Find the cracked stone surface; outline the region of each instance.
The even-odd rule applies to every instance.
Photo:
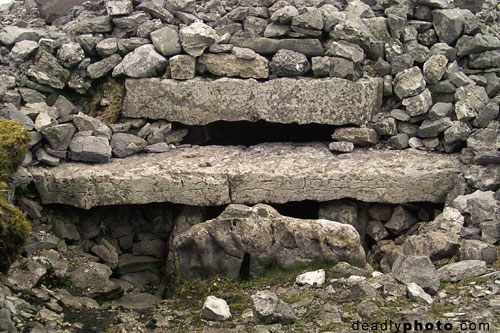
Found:
[[[80,163],[67,163],[54,168],[34,167],[30,169],[43,204],[60,203],[87,209],[96,206],[124,204],[141,204],[155,202],[168,202],[191,205],[208,206],[234,203],[253,204],[262,202],[281,203],[305,200],[325,201],[348,198],[369,202],[404,203],[409,202],[444,202],[447,193],[451,190],[462,171],[463,166],[457,155],[445,155],[409,149],[404,151],[385,151],[358,149],[351,154],[333,155],[324,144],[268,143],[249,147],[237,146],[196,146],[172,150],[166,153],[130,156],[122,159],[112,159],[109,164],[91,165]]]
[[[139,118],[164,119],[190,125],[203,125],[220,120],[229,121],[252,121],[263,120],[279,123],[297,123],[302,124],[313,123],[337,125],[352,124],[362,125],[367,123],[373,113],[379,110],[382,99],[381,81],[377,79],[361,79],[356,82],[335,78],[317,80],[284,78],[261,82],[251,79],[231,79],[225,78],[214,80],[193,79],[188,82],[181,82],[174,80],[153,78],[138,80],[130,79],[126,80],[126,95],[122,112],[125,117]]]

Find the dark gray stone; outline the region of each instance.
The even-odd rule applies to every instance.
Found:
[[[441,10],[437,10],[433,11],[433,25],[437,35],[440,41],[451,45],[462,35],[464,29],[465,19],[464,15],[460,9],[445,9]]]
[[[271,72],[280,77],[287,76],[296,76],[303,75],[310,70],[310,65],[307,57],[303,54],[294,51],[288,50],[283,49],[278,51],[273,57],[269,65]]]
[[[147,141],[134,135],[123,133],[114,133],[111,139],[112,152],[114,156],[121,158],[135,154],[140,152],[146,147]]]

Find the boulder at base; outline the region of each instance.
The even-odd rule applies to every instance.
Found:
[[[321,262],[337,262],[344,261],[361,267],[366,264],[364,251],[360,243],[360,237],[354,227],[325,219],[313,220],[300,219],[281,215],[273,208],[264,204],[258,204],[252,207],[239,204],[230,204],[219,217],[193,226],[187,231],[176,236],[172,243],[168,267],[171,274],[185,278],[200,278],[218,274],[236,278],[243,274],[257,277],[270,265],[277,265],[283,268],[299,267]]]

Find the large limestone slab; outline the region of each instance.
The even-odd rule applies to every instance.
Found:
[[[220,120],[227,121],[253,121],[262,120],[279,123],[313,123],[339,125],[350,124],[366,124],[373,113],[379,110],[382,97],[381,83],[379,79],[363,79],[356,82],[335,78],[317,80],[284,78],[262,82],[252,79],[243,79],[223,78],[216,80],[195,79],[184,82],[168,79],[150,78],[148,79],[126,79],[126,94],[122,112],[125,117],[139,118],[164,119],[191,125],[203,125]]]
[[[35,167],[29,168],[44,205],[54,203],[71,205],[87,209],[96,206],[126,204],[141,204],[155,202],[170,202],[189,205],[206,206],[234,203],[253,204],[262,202],[277,203],[306,200],[326,201],[344,198],[350,198],[370,202],[402,203],[411,202],[444,202],[446,194],[451,190],[463,167],[457,156],[424,152],[411,149],[402,151],[384,151],[359,149],[350,154],[333,155],[324,144],[268,143],[250,147],[234,146],[213,146],[182,148],[159,154],[136,155],[120,159],[112,159],[110,163],[97,165],[78,163],[67,163],[54,168]]]

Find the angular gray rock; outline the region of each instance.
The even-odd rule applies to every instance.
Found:
[[[417,223],[417,219],[403,206],[397,206],[394,210],[390,220],[385,224],[385,228],[386,228],[394,234],[399,235],[411,228],[411,227]]]
[[[418,130],[418,136],[421,138],[427,138],[436,137],[454,124],[449,117],[445,117],[435,120],[425,119],[420,126]]]
[[[424,300],[427,304],[432,305],[433,301],[432,296],[431,296],[424,291],[417,283],[412,282],[406,284],[407,288],[408,296],[415,299],[419,299]]]
[[[53,88],[60,89],[64,88],[65,84],[69,80],[70,76],[70,72],[59,64],[56,58],[51,54],[45,51],[41,50],[37,54],[35,63],[28,70],[26,74],[40,84],[47,85]]]
[[[282,49],[277,52],[273,57],[269,65],[270,71],[279,77],[298,76],[303,75],[309,71],[311,67],[307,58],[305,55],[291,50]]]
[[[456,282],[465,279],[479,276],[486,273],[487,265],[485,261],[475,260],[465,260],[459,262],[451,263],[443,266],[437,270],[438,273],[441,280],[446,281],[451,281]]]
[[[109,0],[105,2],[106,10],[109,16],[117,16],[128,15],[132,12],[133,8],[133,5],[132,0]]]
[[[432,105],[432,97],[431,92],[426,88],[423,92],[415,96],[410,97],[403,99],[402,103],[406,108],[407,113],[412,117],[420,115],[426,113]]]
[[[328,148],[332,151],[342,153],[349,153],[353,151],[354,149],[354,144],[351,142],[346,141],[343,141],[339,142],[331,142],[328,146]]]
[[[91,131],[91,134],[95,136],[104,136],[111,139],[112,132],[110,128],[105,124],[101,121],[92,117],[82,113],[78,113],[78,114],[74,116],[73,121],[79,132]]]
[[[140,10],[143,10],[147,12],[152,16],[159,19],[163,22],[170,24],[172,24],[176,21],[174,17],[170,11],[165,8],[165,2],[159,1],[149,0],[145,0],[140,3],[136,8]]]
[[[111,139],[112,154],[117,157],[121,158],[135,154],[140,152],[147,146],[147,141],[137,136],[131,134],[121,133],[114,133]]]
[[[67,204],[87,209],[100,205],[139,204],[154,202],[169,202],[200,206],[221,205],[231,203],[248,203],[271,202],[280,203],[306,200],[327,201],[345,198],[351,198],[367,202],[405,203],[415,201],[444,202],[447,194],[453,187],[463,167],[457,156],[436,154],[413,150],[397,151],[368,151],[360,149],[350,154],[333,155],[324,144],[284,144],[271,143],[250,147],[212,146],[175,149],[163,154],[152,154],[116,159],[105,165],[92,165],[69,163],[50,169],[33,167],[29,169],[44,204],[54,203]]]
[[[203,54],[198,60],[198,64],[201,69],[217,76],[238,77],[244,78],[265,79],[269,77],[269,61],[265,58],[259,55],[250,60],[238,58],[235,54],[226,54],[222,53],[220,54]]]
[[[465,240],[460,249],[460,260],[477,260],[484,261],[488,264],[491,264],[497,260],[499,254],[497,249],[494,245],[490,244],[477,240]]]
[[[377,242],[385,238],[390,235],[389,234],[388,232],[385,228],[382,222],[378,221],[370,221],[367,226],[366,229],[366,234],[372,238]]]
[[[469,36],[465,35],[458,40],[456,44],[457,52],[457,56],[462,57],[466,56],[471,54],[500,49],[500,39],[492,35],[477,34],[473,36]]]
[[[464,30],[465,18],[461,9],[444,9],[442,10],[434,10],[432,14],[433,16],[433,25],[437,35],[440,41],[448,44],[449,45],[453,45],[456,40],[461,36]]]
[[[447,58],[443,55],[439,54],[440,55],[434,55],[429,58],[424,64],[423,69],[423,73],[426,80],[429,84],[435,84],[440,81],[446,71],[446,66],[448,62]]]
[[[424,289],[424,290],[432,295],[435,295],[439,289],[440,285],[440,281],[439,276],[431,260],[426,256],[398,256],[394,262],[392,267],[392,271],[394,278],[403,283],[410,283],[414,282]]]
[[[128,54],[123,58],[122,62],[115,67],[112,73],[113,76],[124,75],[135,78],[142,78],[151,77],[163,74],[168,62],[164,57],[157,52],[152,44],[147,44],[137,48],[132,52]]]
[[[48,154],[46,150],[42,148],[41,148],[36,151],[35,155],[38,161],[47,165],[53,166],[57,166],[60,162],[59,158],[56,157],[49,154]]]
[[[170,27],[165,27],[160,29],[153,31],[150,36],[154,46],[163,56],[168,57],[175,55],[180,53],[182,49],[180,44],[179,35],[177,31]]]
[[[120,286],[109,280],[112,273],[112,270],[106,265],[93,262],[90,262],[81,266],[71,273],[70,280],[73,288],[80,291],[81,296],[86,296],[92,298],[96,297],[115,298],[119,297],[123,292]]]
[[[355,83],[340,79],[329,79],[315,80],[283,78],[260,82],[254,80],[224,79],[209,81],[198,79],[183,82],[155,78],[139,80],[126,80],[126,93],[122,113],[126,117],[144,117],[152,119],[164,119],[190,125],[204,125],[218,120],[233,121],[247,120],[254,121],[262,119],[271,122],[288,123],[295,122],[300,124],[314,123],[340,125],[347,124],[366,124],[371,115],[379,109],[382,97],[381,82],[377,79],[361,79]],[[163,99],[162,96],[171,96]]]
[[[26,40],[25,41],[21,41],[16,43],[12,49],[10,55],[13,59],[17,60],[22,61],[25,59],[30,57],[39,47],[38,43],[34,41],[30,41]]]
[[[80,44],[73,42],[64,44],[59,48],[57,53],[57,57],[64,67],[72,67],[80,63],[85,57],[85,53]]]
[[[76,130],[75,126],[71,124],[61,124],[45,128],[41,131],[43,135],[47,140],[52,148],[52,149],[57,150],[66,150],[70,143]]]
[[[425,89],[426,85],[423,75],[419,67],[413,67],[412,68],[404,70],[396,75],[393,82],[395,94],[401,99],[408,97],[414,96],[420,93]]]
[[[114,54],[109,57],[103,59],[97,62],[92,64],[87,67],[87,72],[90,78],[93,79],[99,78],[105,75],[116,67],[124,59],[118,54]]]
[[[202,308],[201,313],[201,318],[206,320],[213,321],[223,321],[231,319],[232,315],[231,314],[230,309],[225,300],[218,298],[214,296],[207,296]]]
[[[274,293],[267,291],[260,291],[251,296],[252,300],[252,308],[255,319],[262,324],[270,324],[279,323],[286,324],[294,322],[297,318],[296,317],[295,311],[292,306],[282,300]]]
[[[112,149],[107,138],[106,137],[82,136],[78,136],[73,138],[69,146],[70,158],[74,161],[80,161],[102,163],[106,163],[110,161],[111,157]]]
[[[110,56],[118,51],[118,47],[117,40],[116,38],[105,38],[97,43],[95,47],[96,51],[99,55],[103,57],[107,57]]]
[[[191,56],[198,57],[203,54],[204,50],[208,47],[213,44],[218,43],[220,37],[214,29],[207,25],[201,22],[195,22],[188,26],[182,27],[179,32],[180,39],[183,50]]]
[[[33,41],[37,41],[46,34],[41,30],[37,30],[30,28],[25,28],[12,25],[9,25],[2,28],[0,32],[0,42],[6,45],[11,45],[21,41],[29,40]]]
[[[230,205],[219,217],[191,227],[188,231],[178,235],[172,242],[168,260],[170,273],[185,278],[193,278],[221,274],[237,279],[247,259],[249,267],[245,267],[251,276],[258,276],[264,272],[266,266],[273,262],[284,268],[290,268],[318,262],[334,262],[345,261],[360,265],[365,264],[365,255],[360,243],[359,235],[352,226],[327,220],[304,220],[283,216],[271,207],[263,204],[259,204],[253,207],[242,205]],[[333,249],[328,244],[337,244]],[[313,244],[311,239],[316,240]]]

